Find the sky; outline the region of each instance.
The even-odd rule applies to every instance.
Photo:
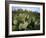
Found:
[[[34,12],[37,11],[35,12],[40,12],[40,8],[36,7],[13,7],[12,11],[13,9],[13,11],[18,9],[22,9],[25,10],[25,9],[29,11],[29,10]]]
[[[15,11],[13,10],[21,9],[25,10],[25,9],[29,11],[30,10],[31,11],[40,13],[40,7],[36,6],[36,7],[32,5],[20,5],[16,4],[12,6],[12,10]]]

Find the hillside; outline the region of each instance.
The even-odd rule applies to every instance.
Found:
[[[40,30],[40,13],[30,11],[26,10],[23,11],[23,9],[17,9],[19,10],[12,11],[12,29],[13,31],[17,31],[30,30]]]

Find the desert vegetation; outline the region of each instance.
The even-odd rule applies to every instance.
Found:
[[[12,11],[12,31],[18,31],[31,30],[40,30],[40,13],[35,12],[26,10],[20,9]]]

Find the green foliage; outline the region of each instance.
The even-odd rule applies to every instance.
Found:
[[[11,12],[13,13],[12,16],[12,29],[13,31],[17,31],[28,30],[40,30],[40,14],[36,13],[34,13],[31,11],[20,9],[16,10]]]

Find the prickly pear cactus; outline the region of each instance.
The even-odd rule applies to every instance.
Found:
[[[28,11],[26,10],[24,11],[20,9],[19,9],[16,11],[11,12],[13,13],[12,18],[12,29],[13,31],[17,31],[28,30],[39,30],[40,28],[40,14],[36,13],[38,14],[31,12],[33,11]]]

